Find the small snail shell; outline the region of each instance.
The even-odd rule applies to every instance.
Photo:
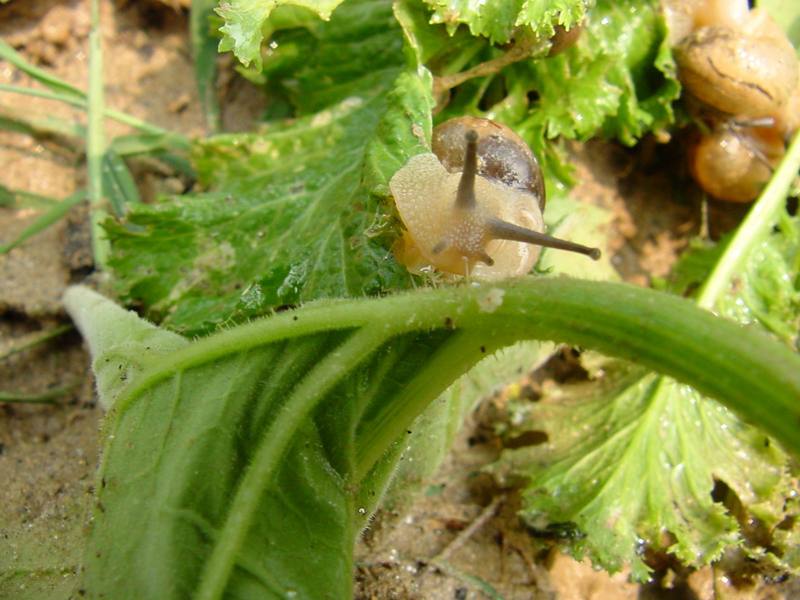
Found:
[[[738,27],[730,25],[713,25],[700,27],[687,36],[677,47],[675,53],[681,81],[689,93],[706,104],[722,112],[734,115],[754,118],[777,115],[797,87],[799,73],[797,54],[785,35],[766,13],[757,9],[749,12]]]
[[[756,198],[772,175],[772,170],[780,161],[784,153],[783,138],[775,128],[760,127],[737,128],[729,126],[720,126],[710,134],[704,135],[690,153],[689,164],[693,176],[705,191],[718,199],[736,202],[748,202]]]
[[[416,155],[394,174],[389,185],[405,230],[401,249],[396,251],[399,260],[412,270],[422,270],[426,265],[450,273],[491,280],[527,274],[536,262],[540,249],[530,244],[566,249],[599,258],[600,251],[545,235],[541,209],[544,204],[544,185],[539,167],[531,151],[517,135],[505,127],[484,119],[464,117],[443,123],[433,131],[433,152]]]

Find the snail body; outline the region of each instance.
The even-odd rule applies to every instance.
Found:
[[[544,186],[540,170],[533,154],[519,137],[507,128],[484,119],[461,117],[438,126],[433,133],[433,152],[413,156],[392,178],[389,185],[400,217],[406,229],[397,256],[410,270],[423,270],[427,267],[458,275],[469,275],[477,279],[492,280],[523,275],[530,271],[538,258],[541,245],[584,253],[597,260],[599,250],[550,237],[543,233]]]

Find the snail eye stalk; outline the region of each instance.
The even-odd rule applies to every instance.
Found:
[[[465,136],[466,142],[466,146],[463,171],[460,178],[456,198],[456,207],[464,209],[470,209],[474,208],[476,204],[475,191],[475,180],[477,172],[477,146],[478,134],[473,130],[468,130]]]
[[[594,260],[599,260],[602,252],[597,248],[590,247],[557,238],[516,225],[493,217],[487,223],[488,235],[494,239],[502,239],[533,244],[540,246],[574,252],[588,256]]]

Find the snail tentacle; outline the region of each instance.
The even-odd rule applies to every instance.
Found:
[[[470,129],[465,133],[466,146],[463,170],[459,182],[456,198],[456,206],[460,208],[471,209],[476,206],[475,189],[475,180],[477,173],[477,145],[478,135],[475,131]]]
[[[525,228],[496,218],[490,218],[487,222],[488,235],[493,239],[502,239],[527,243],[579,253],[588,256],[594,260],[598,260],[601,256],[601,251],[597,248],[589,247]]]

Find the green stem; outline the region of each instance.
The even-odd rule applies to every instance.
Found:
[[[317,302],[297,311],[283,313],[204,338],[152,364],[119,396],[115,419],[119,419],[136,398],[175,373],[274,341],[329,331],[384,324],[387,336],[453,327],[471,330],[470,340],[482,339],[487,349],[500,341],[531,339],[549,340],[590,348],[611,356],[635,362],[688,384],[709,397],[716,398],[786,444],[792,450],[800,453],[800,408],[796,400],[800,395],[800,357],[765,333],[715,316],[685,299],[624,284],[556,278],[526,278],[518,281],[488,286],[419,291],[368,301]],[[502,294],[502,303],[492,312],[485,312],[486,295],[496,296]],[[463,352],[474,352],[476,348],[464,348]]]
[[[733,279],[743,268],[753,248],[763,240],[774,225],[779,211],[784,206],[787,194],[800,168],[800,132],[797,133],[779,167],[739,228],[703,288],[697,302],[700,307],[713,310],[718,300],[728,289]]]
[[[105,147],[104,125],[103,120],[104,112],[103,69],[99,7],[99,0],[91,0],[91,30],[89,34],[89,78],[88,101],[87,164],[92,245],[95,264],[97,269],[104,270],[110,249],[108,238],[101,224],[109,217],[106,209],[107,203],[104,194],[102,178],[102,164]]]

